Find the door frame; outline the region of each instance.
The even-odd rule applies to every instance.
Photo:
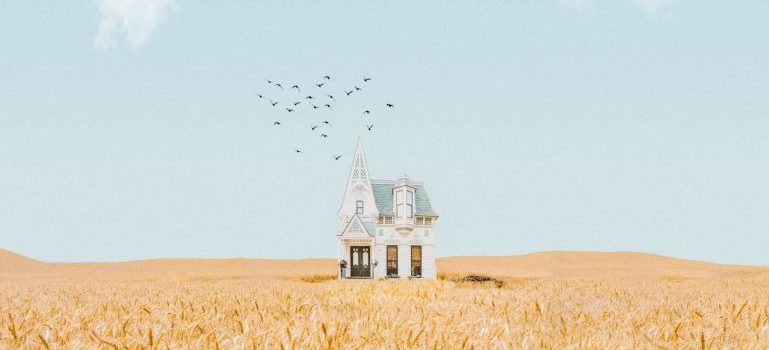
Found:
[[[371,278],[371,257],[372,251],[371,246],[350,246],[349,254],[350,260],[350,278]],[[363,261],[363,252],[367,252],[367,260],[365,265],[363,265],[359,264],[357,268],[353,263],[353,248],[363,248],[358,252],[359,256],[359,262],[362,263]],[[359,270],[361,272],[358,276],[353,271]],[[365,266],[365,268],[361,267]]]

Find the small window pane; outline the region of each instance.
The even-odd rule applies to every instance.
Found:
[[[398,218],[403,217],[403,205],[401,204],[400,203],[397,207],[397,216]]]
[[[432,218],[428,218],[430,217],[426,218],[425,219],[424,224],[427,225],[431,225],[432,222]]]
[[[363,201],[357,201],[356,204],[356,213],[359,214],[363,214]]]
[[[413,204],[413,192],[409,191],[407,193],[407,203],[409,204]]]

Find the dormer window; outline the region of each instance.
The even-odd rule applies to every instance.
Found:
[[[410,191],[406,191],[406,211],[407,213],[409,218],[413,218],[414,216],[414,193]]]
[[[396,192],[396,217],[399,218],[403,217],[404,203],[404,196],[403,191],[400,191]]]
[[[363,214],[363,201],[359,201],[361,200],[357,201],[356,202],[356,214]]]

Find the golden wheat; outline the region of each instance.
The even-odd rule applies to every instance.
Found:
[[[703,279],[564,279],[552,278],[517,280],[508,279],[501,289],[492,285],[456,284],[448,280],[428,281],[401,280],[373,281],[335,281],[326,276],[204,279],[187,277],[135,282],[116,281],[53,283],[38,280],[4,280],[0,300],[0,348],[31,348],[174,349],[201,348],[233,349],[322,348],[358,349],[399,348],[406,349],[479,348],[572,349],[595,348],[653,348],[682,349],[767,348],[769,343],[769,278]]]

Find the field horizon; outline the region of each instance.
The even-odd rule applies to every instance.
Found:
[[[769,266],[725,264],[639,252],[564,251],[543,251],[516,255],[496,256],[454,256],[437,258],[438,271],[443,278],[469,274],[482,274],[495,277],[538,278],[634,278],[721,278],[769,275]],[[293,259],[271,258],[183,258],[167,257],[107,262],[47,262],[0,248],[0,277],[12,277],[21,273],[42,278],[50,274],[58,278],[72,277],[91,272],[143,271],[157,277],[170,274],[218,275],[222,277],[243,276],[251,274],[262,276],[336,275],[336,258],[299,258]]]
[[[769,266],[729,265],[667,257],[646,253],[555,251],[506,256],[466,256],[438,258],[438,280],[368,280],[362,283],[336,280],[336,259],[190,259],[164,258],[116,262],[44,262],[5,250],[0,250],[0,348],[98,348],[102,349],[197,348],[243,349],[248,348],[307,348],[374,349],[400,344],[407,348],[672,348],[695,349],[718,348],[764,348],[769,342]],[[482,284],[455,281],[453,277],[483,273],[502,283]]]

